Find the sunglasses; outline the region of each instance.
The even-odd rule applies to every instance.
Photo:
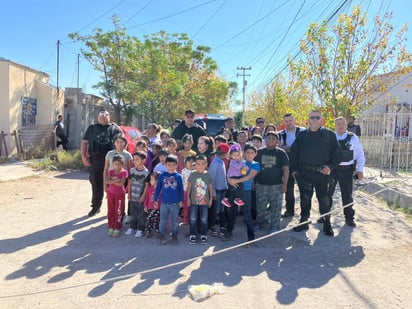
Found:
[[[107,112],[99,112],[99,116],[101,116],[105,117],[109,115],[109,113]]]
[[[310,120],[319,120],[322,118],[319,116],[310,116]]]
[[[263,121],[258,121],[255,123],[259,124],[263,124],[265,122]]]

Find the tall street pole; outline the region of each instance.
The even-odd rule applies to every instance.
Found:
[[[239,76],[243,77],[243,86],[242,91],[243,95],[242,106],[242,128],[245,124],[245,95],[247,83],[247,81],[245,78],[246,76],[250,76],[250,74],[245,74],[246,69],[247,70],[251,70],[251,67],[246,68],[242,66],[243,67],[237,67],[237,70],[241,70],[242,72],[243,73],[238,73],[237,76],[238,78]]]

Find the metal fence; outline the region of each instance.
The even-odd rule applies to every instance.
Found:
[[[376,113],[363,116],[361,122],[362,134],[361,139],[365,152],[366,159],[369,166],[378,167],[388,169],[395,171],[405,171],[407,172],[412,170],[412,155],[411,134],[409,130],[409,124],[412,117],[412,112],[395,113]]]

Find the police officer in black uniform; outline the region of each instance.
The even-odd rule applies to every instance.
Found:
[[[81,155],[84,166],[90,167],[89,181],[90,181],[92,188],[92,196],[91,205],[92,209],[88,214],[89,217],[93,216],[100,211],[101,206],[104,194],[103,181],[103,174],[105,162],[105,157],[108,151],[113,150],[113,139],[117,134],[121,134],[122,130],[115,124],[110,122],[110,113],[105,109],[100,109],[97,119],[97,124],[91,124],[87,129],[81,143]]]
[[[314,188],[315,189],[320,211],[322,215],[330,211],[331,206],[330,191],[330,175],[333,169],[335,169],[341,161],[342,154],[335,133],[328,129],[321,127],[322,123],[322,116],[320,111],[314,110],[310,112],[308,121],[309,125],[308,129],[299,134],[292,145],[290,155],[290,162],[291,174],[297,181],[300,193],[301,205],[301,217],[300,222],[305,222],[310,218],[311,203]],[[330,215],[324,216],[323,231],[327,236],[334,236],[330,221]],[[308,223],[294,227],[294,231],[298,232],[309,229]]]

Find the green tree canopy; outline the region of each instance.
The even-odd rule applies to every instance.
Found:
[[[301,41],[301,50],[304,56],[299,60],[290,62],[290,68],[291,72],[306,82],[313,95],[313,101],[323,112],[330,121],[339,116],[347,117],[351,114],[355,114],[368,108],[372,101],[368,95],[374,91],[384,89],[390,79],[409,70],[412,58],[405,48],[406,36],[405,38],[406,25],[398,33],[394,34],[394,27],[390,24],[391,14],[386,14],[382,17],[375,17],[373,27],[368,28],[366,16],[359,6],[355,6],[350,15],[344,14],[340,15],[336,24],[331,27],[328,22],[316,23],[309,26],[306,34],[306,38]]]
[[[83,55],[98,71],[103,73],[102,80],[95,87],[101,90],[101,94],[106,97],[115,110],[115,121],[119,121],[121,113],[129,120],[132,114],[142,113],[152,122],[163,124],[169,124],[176,118],[180,118],[186,109],[191,108],[203,113],[215,113],[223,108],[236,87],[235,83],[227,81],[217,75],[217,64],[208,54],[211,48],[204,46],[194,46],[194,42],[185,34],[169,34],[164,31],[146,36],[141,40],[136,37],[127,35],[126,29],[121,27],[116,16],[113,17],[114,30],[105,32],[99,28],[95,29],[91,35],[82,36],[76,33],[72,33],[68,36],[73,40],[82,42],[86,48],[81,50]]]

